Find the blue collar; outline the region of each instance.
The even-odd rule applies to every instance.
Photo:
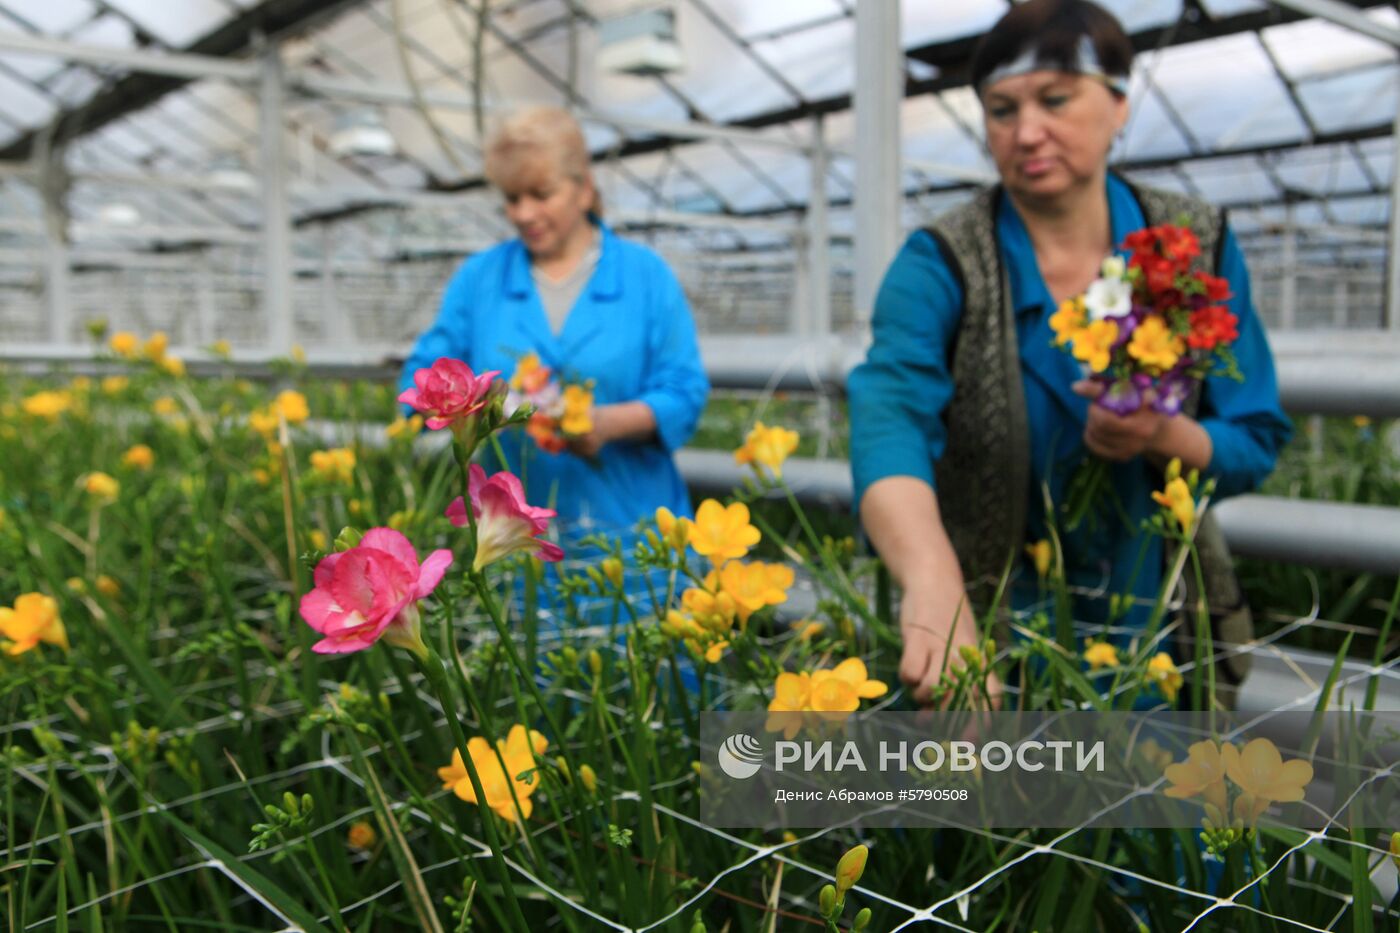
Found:
[[[1034,310],[1046,309],[1051,312],[1052,299],[1039,268],[1028,232],[1010,197],[1003,192],[999,199],[996,221],[997,237],[1008,272],[1013,305],[1018,315]],[[1110,172],[1106,184],[1112,239],[1117,253],[1127,256],[1119,247],[1128,234],[1145,226],[1144,214],[1128,184]]]
[[[618,298],[622,291],[622,279],[617,237],[608,225],[595,215],[589,214],[590,221],[598,227],[601,233],[600,253],[596,267],[588,283],[588,293],[596,300],[612,300]],[[515,299],[525,299],[534,292],[529,255],[521,240],[517,237],[506,244],[506,259],[503,271],[505,292]]]

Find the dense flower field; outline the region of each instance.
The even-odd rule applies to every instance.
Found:
[[[527,412],[505,415],[504,388],[464,369],[425,373],[409,398],[421,416],[387,421],[394,400],[385,387],[308,383],[294,360],[271,388],[234,377],[191,381],[160,339],[117,334],[104,348],[111,374],[91,379],[0,377],[0,794],[0,909],[9,929],[679,930],[892,929],[921,924],[976,931],[1385,929],[1396,921],[1369,876],[1389,869],[1390,829],[1257,830],[1222,815],[1204,843],[1192,830],[719,832],[695,818],[709,764],[697,760],[696,721],[702,709],[767,710],[775,731],[864,708],[912,709],[897,681],[898,635],[878,564],[805,511],[782,483],[782,465],[801,440],[787,429],[748,424],[736,455],[754,477],[730,497],[701,502],[693,522],[662,511],[626,537],[570,538],[509,473],[487,474],[472,455],[521,433]],[[1173,663],[1155,635],[1166,621],[1165,599],[1150,632],[1123,652],[1073,625],[1049,540],[1032,547],[1048,610],[1015,621],[1022,638],[998,645],[988,611],[983,647],[964,651],[943,675],[953,706],[972,705],[989,675],[1020,671],[1019,707],[1127,709],[1140,700],[1196,702],[1209,693],[1209,665]],[[1192,477],[1171,474],[1150,532],[1188,542],[1203,491]],[[1209,798],[1202,772],[1236,751],[1172,763],[1181,795]],[[815,610],[797,619],[789,609],[799,578],[815,586]]]

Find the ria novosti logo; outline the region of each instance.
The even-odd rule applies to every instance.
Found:
[[[745,779],[753,777],[762,767],[763,759],[763,750],[759,742],[748,733],[737,733],[729,737],[720,747],[717,754],[719,765],[726,775],[735,779]]]

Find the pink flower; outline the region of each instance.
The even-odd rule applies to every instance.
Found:
[[[437,430],[478,414],[490,402],[490,387],[499,371],[492,371],[477,375],[462,361],[444,357],[435,361],[430,368],[418,369],[414,374],[415,388],[405,390],[398,398],[399,402],[410,406],[427,417],[425,423],[429,429]]]
[[[420,565],[414,547],[403,534],[388,528],[375,528],[366,532],[358,545],[347,551],[328,555],[317,565],[314,576],[315,588],[303,596],[299,609],[304,620],[325,638],[313,645],[314,652],[326,654],[345,653],[367,649],[382,637],[390,644],[425,653],[420,633],[420,616],[415,604],[433,591],[454,559],[449,549],[437,549]]]
[[[469,492],[477,525],[477,546],[473,569],[478,571],[488,564],[515,552],[533,550],[539,559],[552,562],[561,560],[565,554],[557,545],[538,537],[547,530],[549,520],[557,514],[554,510],[529,506],[526,501],[520,480],[509,472],[499,472],[487,479],[483,468],[473,463],[469,471]],[[463,497],[457,497],[444,513],[454,525],[461,527],[468,524]]]

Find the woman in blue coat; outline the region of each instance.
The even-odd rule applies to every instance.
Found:
[[[1012,600],[1023,608],[1038,597],[1035,568],[1022,554],[1026,545],[1048,537],[1045,502],[1064,503],[1068,478],[1090,454],[1112,462],[1111,483],[1127,517],[1060,530],[1066,577],[1072,586],[1154,602],[1165,559],[1160,539],[1144,541],[1140,522],[1157,509],[1150,492],[1161,487],[1161,468],[1173,458],[1217,481],[1216,499],[1253,489],[1270,471],[1291,427],[1280,409],[1272,359],[1255,309],[1240,248],[1217,210],[1178,195],[1135,188],[1107,170],[1108,152],[1128,118],[1127,83],[1133,47],[1115,18],[1088,0],[1031,0],[1013,7],[984,39],[971,69],[984,112],[987,143],[1002,182],[910,238],[889,268],[876,300],[870,354],[848,379],[855,495],[868,536],[903,589],[901,678],[925,703],[942,667],[946,647],[978,644],[966,593],[996,578],[1014,553]],[[1195,413],[1169,417],[1148,406],[1122,416],[1089,401],[1095,390],[1069,355],[1053,345],[1049,317],[1065,298],[1082,293],[1127,234],[1152,224],[1176,221],[1180,211],[1192,216],[1209,271],[1228,279],[1240,336],[1232,347],[1245,380],[1207,377]],[[1078,601],[1076,619],[1105,622],[1108,599]],[[1146,619],[1142,605],[1116,624],[1120,647]]]
[[[412,373],[442,357],[461,358],[477,372],[499,370],[508,379],[529,353],[570,382],[593,381],[592,432],[571,439],[563,452],[546,453],[523,435],[502,438],[509,468],[524,480],[530,503],[555,508],[568,530],[622,532],[663,505],[677,515],[690,515],[689,497],[672,455],[693,434],[710,388],[700,360],[694,324],[680,284],[662,259],[648,248],[621,239],[602,222],[583,134],[573,117],[561,109],[541,107],[523,111],[506,122],[489,144],[485,157],[486,176],[505,196],[505,214],[520,236],[466,260],[448,284],[436,322],[418,340],[403,370],[401,387],[412,386]]]

